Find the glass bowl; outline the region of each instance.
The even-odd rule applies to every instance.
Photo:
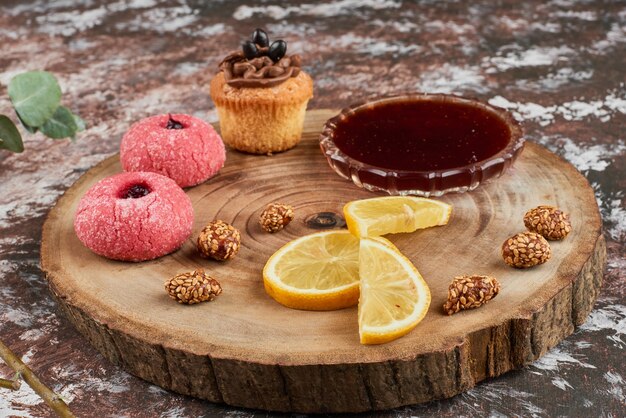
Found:
[[[521,126],[506,110],[472,99],[446,94],[428,94],[416,93],[383,98],[350,106],[326,122],[320,137],[320,146],[330,165],[339,175],[370,191],[383,191],[393,195],[439,196],[451,192],[463,192],[474,189],[484,182],[501,176],[521,153],[525,142]]]

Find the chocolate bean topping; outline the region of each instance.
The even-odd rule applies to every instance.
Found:
[[[273,60],[271,61],[277,62],[281,60],[285,56],[287,49],[287,45],[285,41],[281,40],[277,40],[271,44],[268,51],[268,56]]]
[[[245,41],[242,45],[242,50],[244,55],[246,59],[251,60],[259,56],[259,50],[257,46],[254,42],[250,41]]]
[[[263,29],[257,28],[253,33],[251,37],[252,42],[262,47],[268,47],[269,45],[269,38],[267,34]]]
[[[223,71],[226,82],[231,86],[239,88],[244,87],[254,88],[259,87],[271,87],[282,83],[291,77],[295,77],[300,73],[301,61],[299,55],[286,56],[287,44],[284,40],[277,40],[270,44],[268,34],[263,30],[258,28],[252,33],[251,40],[243,42],[241,51],[234,51],[221,61],[219,68]]]

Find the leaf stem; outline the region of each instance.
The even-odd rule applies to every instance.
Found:
[[[32,371],[0,340],[0,356],[6,363],[10,367],[20,375],[24,380],[44,401],[52,409],[62,418],[73,418],[75,417],[61,397],[55,393],[42,383]]]

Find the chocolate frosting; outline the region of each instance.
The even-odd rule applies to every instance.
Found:
[[[268,47],[259,48],[261,55],[251,60],[246,59],[242,51],[235,51],[231,53],[220,63],[219,67],[224,73],[225,79],[228,85],[238,88],[247,87],[247,88],[272,87],[282,83],[291,77],[295,77],[299,74],[301,65],[301,60],[300,56],[296,54],[283,57],[278,62],[274,62],[266,55]]]

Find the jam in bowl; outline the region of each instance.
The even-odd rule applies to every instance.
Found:
[[[374,191],[384,191],[394,195],[439,196],[449,192],[462,192],[475,189],[480,184],[503,174],[522,151],[524,143],[522,128],[508,111],[474,100],[446,94],[410,94],[379,99],[347,108],[326,122],[320,140],[320,146],[330,165],[339,175],[354,182],[358,186]]]

